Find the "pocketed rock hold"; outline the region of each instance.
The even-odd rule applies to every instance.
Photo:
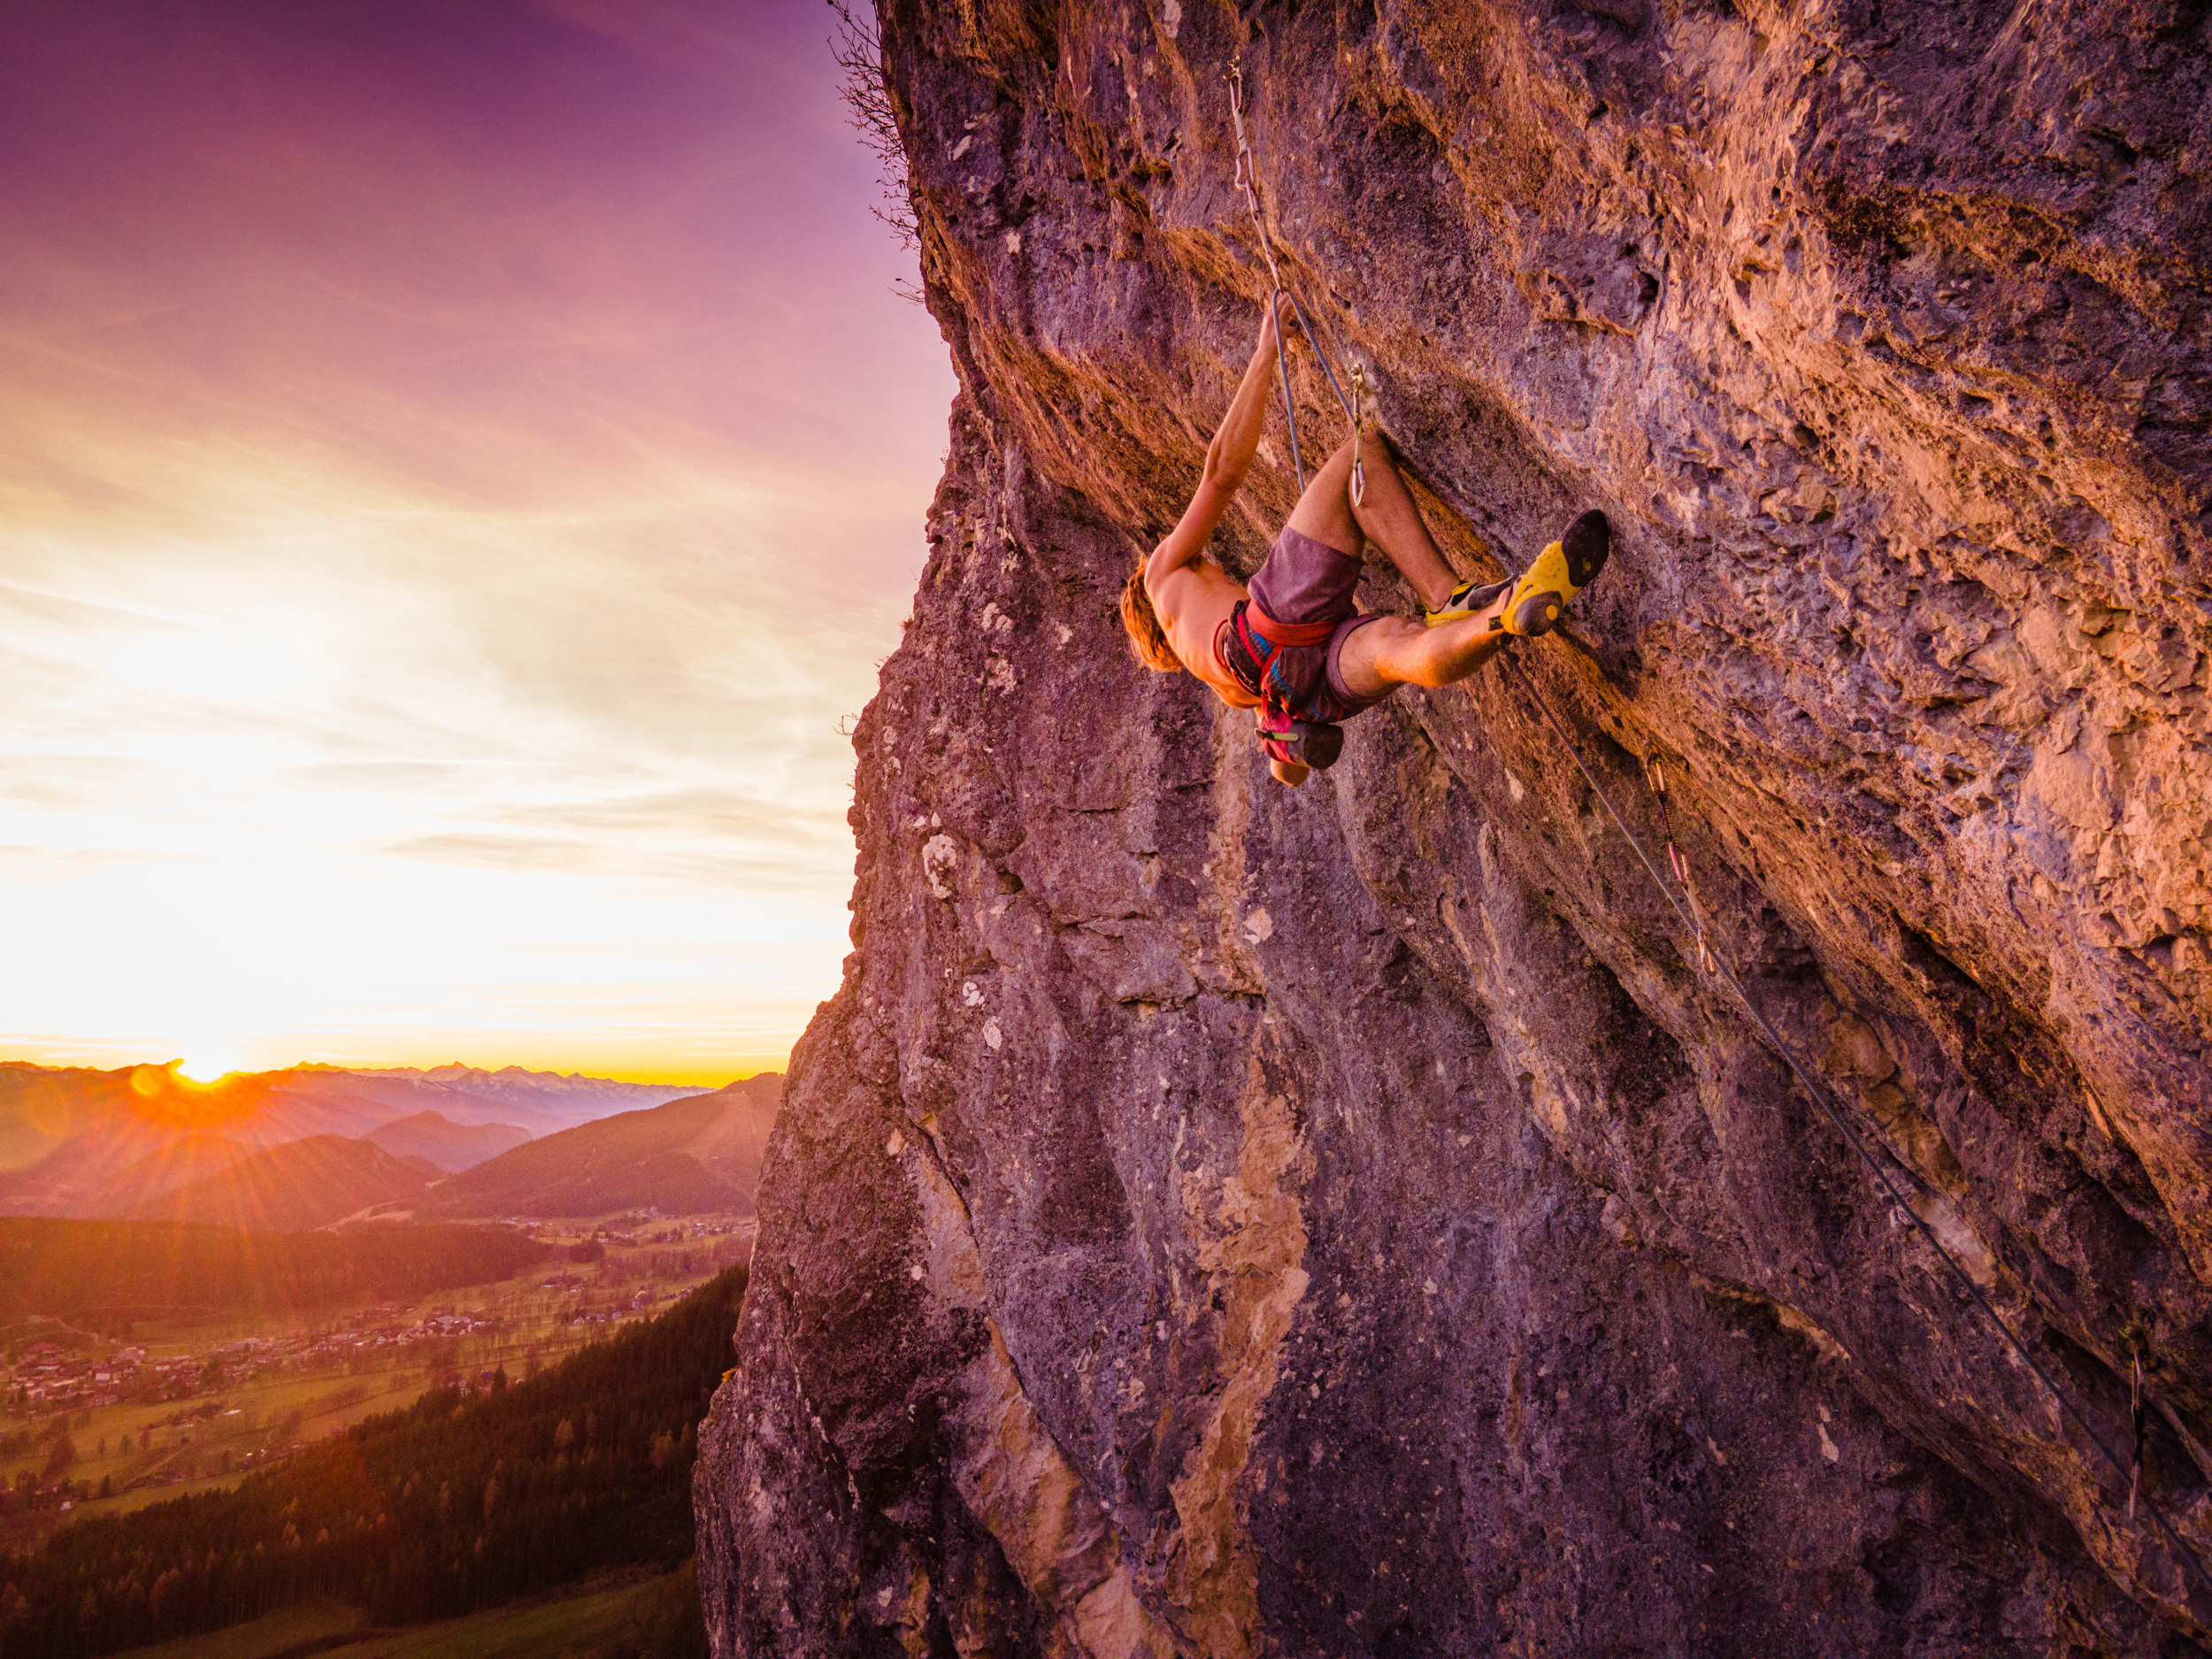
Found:
[[[1615,558],[1555,636],[1511,648],[1640,833],[1660,833],[1640,763],[1656,757],[1719,955],[2108,1443],[2131,1450],[2127,1376],[2139,1352],[2152,1402],[2143,1489],[2212,1557],[2212,22],[2168,0],[2018,12],[1971,5],[1265,5],[890,1],[883,20],[890,89],[912,165],[926,288],[962,381],[915,616],[857,732],[856,954],[800,1046],[763,1187],[754,1278],[695,1478],[703,1586],[718,1655],[2178,1655],[2203,1651],[2212,1601],[1990,1330],[1711,978],[1514,680],[1492,673],[1354,721],[1340,764],[1294,793],[1270,783],[1248,719],[1132,661],[1114,612],[1123,576],[1180,511],[1252,334],[1262,280],[1232,176],[1225,69],[1238,51],[1284,268],[1327,338],[1362,364],[1461,573],[1494,580],[1596,505],[1615,526]],[[1248,571],[1294,490],[1263,465],[1221,550]],[[1310,353],[1291,365],[1310,453],[1342,430]],[[1364,603],[1416,606],[1372,565]]]

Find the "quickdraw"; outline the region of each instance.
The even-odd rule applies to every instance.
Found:
[[[1353,453],[1349,494],[1356,507],[1363,503],[1365,480],[1362,451],[1363,431],[1363,409],[1365,388],[1365,378],[1363,366],[1356,361],[1352,365],[1350,376],[1352,384],[1351,419],[1353,432]]]
[[[1668,863],[1687,903],[1689,915],[1695,930],[1694,944],[1700,968],[1709,975],[1717,971],[1709,949],[1706,926],[1685,856],[1679,851],[1672,831],[1663,764],[1655,755],[1646,760],[1647,780],[1660,807]]]

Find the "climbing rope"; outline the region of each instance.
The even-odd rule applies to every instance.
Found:
[[[1361,431],[1360,395],[1365,382],[1361,366],[1354,362],[1351,371],[1355,395],[1348,398],[1295,294],[1286,287],[1262,209],[1256,161],[1244,123],[1241,54],[1233,58],[1226,74],[1236,144],[1234,182],[1245,203],[1271,281],[1270,316],[1278,353],[1281,395],[1288,427],[1294,471],[1302,495],[1306,482],[1301,451],[1300,435],[1276,296],[1288,297],[1300,328],[1354,430],[1354,460],[1350,495],[1355,507],[1363,503],[1365,478],[1359,447]]]
[[[1570,733],[1509,652],[1502,654],[1502,664],[1537,708],[1677,918],[1695,939],[1699,964],[1724,986],[1824,1115],[1882,1186],[1896,1212],[1902,1212],[2024,1364],[2129,1487],[2128,1517],[2132,1522],[2137,1499],[2207,1592],[2212,1592],[2212,1576],[2147,1493],[2139,1493],[2145,1406],[2139,1352],[2135,1356],[2132,1416],[2136,1443],[2133,1463],[2124,1463],[2042,1367],[1926,1221],[1913,1208],[1885,1164],[1875,1157],[1707,941],[1707,932],[1688,881],[1687,864],[1674,843],[1670,819],[1667,827],[1667,850],[1688,904],[1678,900],[1640,839],[1632,831],[1582,757]],[[1654,770],[1655,789],[1665,811],[1664,772]]]
[[[2131,1417],[2133,1437],[2133,1446],[2127,1514],[2131,1523],[2135,1517],[2142,1471],[2145,1423],[2145,1402],[2141,1359],[2139,1350],[2132,1356]]]

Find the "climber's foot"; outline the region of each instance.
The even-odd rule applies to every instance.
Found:
[[[1609,553],[1609,525],[1601,512],[1592,509],[1577,518],[1561,541],[1549,544],[1516,581],[1492,627],[1495,630],[1531,637],[1545,634],[1558,623],[1566,604],[1601,571]]]
[[[1443,604],[1432,610],[1425,609],[1424,617],[1427,626],[1433,627],[1481,614],[1510,584],[1503,581],[1478,586],[1472,581],[1459,583]]]

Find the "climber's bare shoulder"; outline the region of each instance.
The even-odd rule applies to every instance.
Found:
[[[1165,542],[1148,564],[1144,584],[1170,645],[1188,667],[1210,661],[1216,634],[1246,596],[1248,591],[1213,560],[1204,557],[1163,560],[1160,554],[1170,549]]]

